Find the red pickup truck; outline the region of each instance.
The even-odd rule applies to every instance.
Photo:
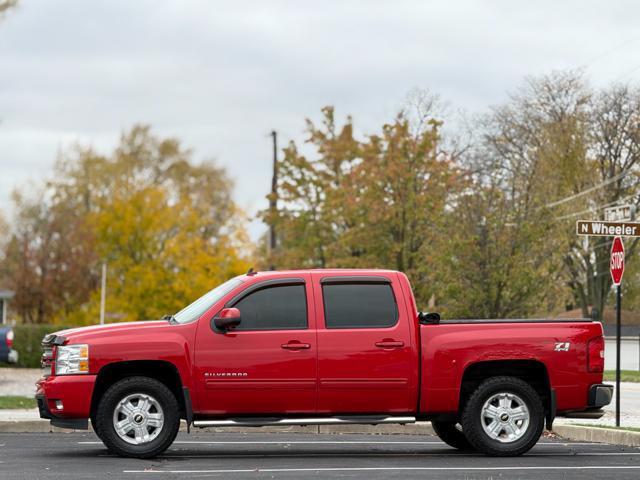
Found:
[[[225,282],[176,314],[160,320],[71,329],[48,335],[43,339],[43,378],[38,381],[36,396],[41,416],[59,427],[87,429],[89,423],[107,447],[122,456],[149,458],[164,452],[175,439],[182,418],[189,427],[292,425],[356,423],[360,424],[409,423],[428,419],[442,440],[458,449],[473,449],[489,455],[519,455],[529,450],[558,415],[598,418],[612,397],[612,386],[602,384],[604,344],[601,323],[585,320],[440,320],[439,315],[418,313],[408,278],[403,273],[385,270],[303,270],[291,271],[250,272]]]

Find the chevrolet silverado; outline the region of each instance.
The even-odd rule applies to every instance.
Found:
[[[324,270],[250,272],[221,284],[179,312],[159,320],[77,328],[47,335],[43,340],[43,377],[38,381],[36,396],[41,416],[57,426],[87,430],[89,423],[108,449],[122,456],[147,458],[159,455],[173,443],[183,418],[188,428],[237,426],[410,423],[429,420],[442,440],[455,448],[499,456],[521,455],[532,447],[557,416],[597,418],[603,414],[601,407],[611,402],[612,387],[603,384],[604,346],[601,324],[590,320],[441,320],[437,313],[418,313],[408,277],[394,270]]]

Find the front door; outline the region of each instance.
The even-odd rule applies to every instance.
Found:
[[[397,274],[387,273],[373,276],[335,277],[321,273],[313,273],[316,301],[316,313],[318,320],[318,379],[319,383],[318,412],[329,414],[352,413],[405,413],[416,409],[417,354],[412,342],[411,328],[415,325],[408,316]]]
[[[316,413],[317,348],[311,283],[309,274],[293,278],[284,278],[251,285],[224,306],[239,308],[241,316],[241,322],[238,327],[225,333],[214,332],[205,321],[199,325],[196,344],[195,367],[197,379],[199,409],[204,413],[213,415],[254,414]]]

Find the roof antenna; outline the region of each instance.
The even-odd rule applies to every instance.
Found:
[[[247,272],[246,275],[251,276],[255,275],[257,274],[256,270],[255,272],[252,266]]]

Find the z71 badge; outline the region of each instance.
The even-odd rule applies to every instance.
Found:
[[[556,342],[555,345],[554,351],[559,352],[564,352],[569,351],[570,346],[570,342]]]

